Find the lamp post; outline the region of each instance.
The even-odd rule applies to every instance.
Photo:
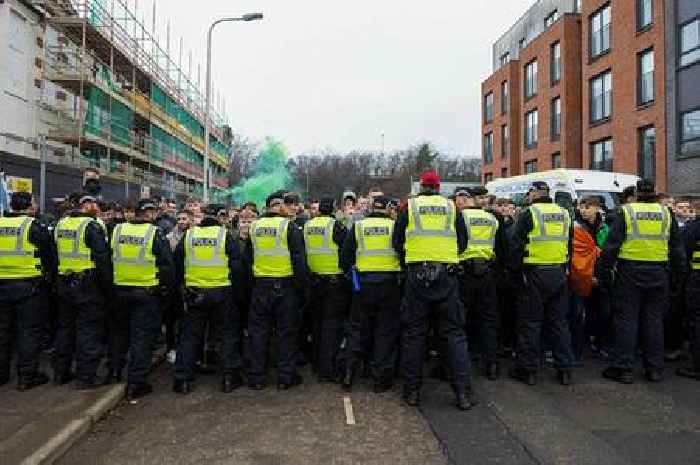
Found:
[[[211,92],[211,60],[212,34],[215,27],[219,24],[224,22],[245,21],[253,21],[263,19],[263,13],[252,13],[237,17],[230,17],[218,19],[211,24],[208,30],[207,43],[206,90],[205,121],[205,144],[203,182],[203,201],[208,204],[209,198],[209,150],[210,114]]]

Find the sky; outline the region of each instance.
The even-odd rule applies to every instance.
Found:
[[[223,23],[215,30],[212,54],[212,73],[215,91],[226,101],[226,112],[235,131],[256,140],[271,136],[281,140],[294,154],[329,148],[340,150],[381,150],[383,133],[386,151],[401,149],[421,141],[430,140],[443,152],[456,155],[481,156],[480,83],[491,74],[491,45],[533,2],[529,0],[157,0],[158,37],[164,43],[167,18],[171,23],[171,53],[177,57],[180,37],[184,44],[184,64],[191,49],[196,63],[201,62],[203,87],[207,27],[216,18],[261,11],[266,17],[258,22]],[[146,24],[151,24],[151,0],[137,0],[139,16],[146,15]]]

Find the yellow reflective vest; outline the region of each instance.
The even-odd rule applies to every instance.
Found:
[[[455,224],[455,207],[452,201],[439,195],[422,195],[408,200],[408,225],[406,230],[405,257],[406,263],[434,262],[454,264],[459,262],[458,251],[458,245]]]
[[[354,229],[357,246],[356,253],[356,267],[359,272],[397,272],[401,270],[399,257],[392,245],[392,239],[394,226],[394,222],[391,218],[371,217],[360,220],[355,223]]]
[[[231,286],[230,273],[226,251],[226,228],[221,226],[197,227],[188,230],[184,236],[185,260],[185,283],[187,287],[211,288]]]
[[[333,231],[336,219],[326,216],[321,216],[308,221],[304,226],[304,234],[307,262],[309,268],[311,272],[321,275],[335,275],[342,274],[342,270],[339,267],[338,245],[333,241]]]
[[[667,207],[657,203],[631,203],[623,206],[622,211],[624,216],[626,231],[626,236],[618,254],[618,258],[632,261],[667,262],[669,258],[669,244],[672,217]]]
[[[525,249],[524,263],[534,265],[552,265],[565,264],[568,259],[568,246],[570,235],[571,220],[568,211],[554,203],[535,203],[528,208],[531,214],[533,226],[532,230],[528,233],[528,242]]]
[[[692,255],[691,262],[691,266],[693,270],[700,270],[700,240],[698,240],[697,242],[696,240],[695,248]]]
[[[476,259],[492,260],[495,256],[495,242],[499,224],[495,216],[481,209],[463,209],[462,213],[468,233],[468,247],[460,256],[460,261]]]
[[[293,270],[287,238],[291,220],[280,216],[273,216],[260,218],[251,224],[250,235],[253,248],[253,273],[256,278],[281,278],[293,276]]]
[[[40,259],[37,255],[37,248],[29,240],[30,227],[35,218],[23,215],[15,217],[0,217],[0,280],[17,279],[26,279],[39,277],[42,273]]]
[[[156,259],[152,252],[154,239],[157,229],[155,225],[148,223],[139,224],[129,223],[121,223],[116,226],[112,234],[113,262],[113,270],[114,284],[118,286],[151,288],[158,285]]]
[[[95,269],[95,264],[91,258],[91,252],[85,241],[85,233],[88,225],[95,220],[91,217],[85,216],[79,216],[75,217],[66,217],[60,220],[56,226],[54,232],[54,236],[57,247],[58,257],[58,271],[59,275],[66,275],[72,273],[80,273],[85,271]]]

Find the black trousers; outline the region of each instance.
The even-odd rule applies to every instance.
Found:
[[[665,265],[635,263],[630,261],[619,261],[612,296],[614,327],[614,341],[613,366],[623,370],[632,370],[635,363],[635,356],[641,328],[641,338],[643,342],[643,361],[645,369],[661,371],[664,367],[664,318],[669,306],[669,276]]]
[[[481,357],[481,361],[484,366],[497,362],[497,354],[499,339],[500,321],[495,274],[490,266],[482,270],[477,270],[468,263],[464,263],[464,277],[461,281],[462,297],[467,321],[467,332],[473,351],[475,345]]]
[[[543,331],[547,341],[551,346],[554,358],[554,368],[561,370],[571,369],[572,361],[571,334],[569,327],[569,295],[566,275],[563,267],[555,266],[530,266],[525,269],[524,274],[527,282],[520,291],[517,302],[517,323],[516,366],[522,369],[535,372],[539,369],[542,350],[541,346]]]
[[[222,336],[221,347],[221,366],[223,374],[229,374],[242,368],[240,345],[240,314],[234,302],[231,287],[224,288],[200,289],[187,296],[187,311],[183,316],[180,322],[180,333],[174,373],[175,380],[193,380],[195,376],[195,365],[203,345],[206,328],[208,322],[212,331],[220,332]]]
[[[337,358],[343,333],[343,326],[348,316],[350,301],[350,288],[343,276],[331,277],[315,277],[312,282],[311,303],[310,309],[312,313],[314,350],[314,361],[319,377],[324,378],[334,378],[338,375]]]
[[[394,379],[400,332],[400,311],[401,291],[397,276],[388,276],[384,279],[368,282],[361,279],[361,288],[359,293],[353,294],[350,316],[348,347],[348,365],[350,369],[356,370],[360,363],[368,359],[368,348],[373,348],[371,367],[372,376],[376,383],[390,383]]]
[[[686,285],[687,306],[688,320],[690,331],[690,342],[691,346],[690,350],[694,365],[700,371],[700,270],[693,270]]]
[[[9,378],[13,340],[15,341],[17,358],[17,371],[19,377],[32,377],[37,371],[39,362],[38,358],[46,317],[44,300],[38,279],[32,280],[6,280],[0,281],[0,378]]]
[[[103,353],[103,336],[105,320],[105,303],[102,293],[97,287],[91,273],[85,273],[81,275],[63,276],[58,277],[57,290],[59,299],[57,321],[57,330],[54,361],[54,372],[59,373],[69,372],[74,356],[76,364],[76,376],[80,381],[93,382]]]
[[[118,370],[125,365],[127,351],[129,353],[127,378],[130,385],[141,385],[146,384],[151,365],[153,352],[158,332],[161,326],[161,317],[162,313],[161,300],[152,290],[141,288],[118,287],[115,292],[116,302],[122,313],[119,328],[120,333],[116,338],[119,342],[114,353],[115,366]]]
[[[425,273],[416,266],[409,266],[401,313],[402,334],[401,339],[401,365],[406,389],[419,389],[422,385],[422,373],[426,350],[426,340],[431,318],[436,315],[439,338],[447,341],[446,354],[453,381],[453,388],[458,393],[464,393],[471,389],[470,374],[470,364],[467,340],[465,332],[465,318],[464,309],[460,298],[457,278],[443,270],[434,282],[427,286],[423,280]]]
[[[290,278],[271,279],[257,279],[252,292],[250,313],[248,322],[250,354],[250,363],[248,379],[250,384],[265,383],[268,357],[268,348],[272,329],[276,330],[278,341],[278,383],[290,384],[297,374],[298,338],[301,321],[301,313],[299,292]]]

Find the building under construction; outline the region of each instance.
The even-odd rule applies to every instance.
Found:
[[[66,186],[66,182],[88,166],[99,168],[105,179],[106,198],[137,198],[141,195],[162,195],[179,198],[202,195],[205,140],[205,110],[198,79],[192,79],[192,57],[188,58],[188,71],[184,70],[181,44],[177,60],[170,53],[170,30],[164,47],[155,37],[156,7],[154,3],[151,24],[146,25],[126,0],[45,0],[27,1],[11,0],[8,9],[11,40],[21,43],[15,47],[26,51],[20,55],[34,71],[27,73],[22,99],[29,108],[31,131],[15,131],[0,124],[0,133],[23,148],[6,152],[8,164],[36,168],[42,159],[46,162],[48,195],[63,194],[78,187],[79,181]],[[211,111],[209,180],[212,198],[218,190],[228,186],[228,169],[231,133],[224,116],[215,109]],[[25,12],[12,7],[22,4],[34,16],[35,26],[28,26],[33,18],[21,17]],[[34,180],[34,192],[39,193],[39,177],[34,171],[29,173]],[[10,82],[17,80],[25,67],[20,63]],[[6,174],[13,174],[12,169],[5,166]],[[28,173],[19,168],[19,177]],[[22,129],[21,122],[13,129]]]

